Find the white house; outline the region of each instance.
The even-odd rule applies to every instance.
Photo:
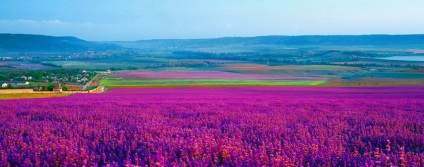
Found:
[[[89,80],[85,77],[80,80],[83,82],[87,82]]]
[[[29,85],[29,82],[27,81],[23,82],[15,82],[15,85]]]
[[[29,85],[29,82],[27,81],[5,81],[7,82],[2,82],[3,83],[2,86],[3,88],[8,86],[9,84],[11,85],[20,86]],[[0,82],[1,84],[1,81]]]

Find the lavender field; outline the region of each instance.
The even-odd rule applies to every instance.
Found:
[[[411,86],[409,87],[348,87],[344,88],[310,87],[242,87],[220,88],[148,88],[113,89],[103,94],[77,94],[73,96],[41,99],[0,100],[0,166],[101,166],[110,165],[123,166],[127,165],[152,166],[333,166],[424,166],[424,86]]]

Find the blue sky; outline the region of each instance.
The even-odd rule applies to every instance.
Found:
[[[75,36],[83,39],[99,41],[118,40],[193,38],[209,38],[233,36],[289,35],[326,35],[349,34],[422,34],[424,30],[424,0],[418,0],[279,0],[124,0],[120,1],[109,0],[0,0],[0,33],[14,33],[37,34],[60,36]]]

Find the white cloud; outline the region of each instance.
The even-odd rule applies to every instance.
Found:
[[[57,19],[43,20],[39,20],[41,21],[35,20],[19,19],[17,20],[0,20],[0,33],[12,33],[35,34],[51,35],[58,36],[75,36],[83,38],[87,38],[86,34],[91,34],[89,33],[95,32],[95,25],[91,23],[75,23],[67,22]]]
[[[94,26],[94,24],[88,22],[84,23],[77,23],[65,22],[58,19],[43,20],[39,21],[35,20],[19,19],[17,20],[0,20],[0,26],[4,27],[11,26],[15,26],[19,25],[24,26],[47,26],[51,25],[68,26],[86,26],[86,27],[90,26]]]
[[[48,24],[52,24],[57,25],[61,24],[63,25],[68,24],[66,25],[70,25],[73,23],[67,23],[62,21],[58,19],[44,20],[39,21],[35,20],[19,19],[17,20],[0,20],[0,24],[3,26],[11,25],[9,26],[16,25],[25,25],[36,26],[40,26]]]
[[[60,20],[56,19],[52,19],[54,20],[45,20],[41,21],[44,23],[51,24],[66,24]]]

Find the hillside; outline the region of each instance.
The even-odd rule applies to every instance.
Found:
[[[326,36],[314,35],[312,36],[270,36],[248,37],[230,37],[210,39],[174,39],[152,40],[142,40],[130,42],[113,42],[116,44],[127,47],[144,49],[155,48],[189,48],[212,47],[234,45],[250,46],[259,45],[275,45],[298,46],[304,46],[308,45],[313,46],[319,45],[336,46],[362,46],[366,45],[379,46],[389,46],[394,45],[398,46],[415,45],[424,45],[424,35],[336,35]]]
[[[211,47],[234,46],[276,45],[285,46],[372,46],[406,46],[411,45],[420,46],[424,46],[424,35],[338,35],[322,36],[318,35],[304,36],[269,36],[247,37],[230,37],[206,39],[165,39],[149,40],[129,41],[107,42],[97,42],[87,41],[74,37],[58,37],[39,35],[15,34],[0,34],[0,51],[40,51],[69,52],[92,51],[102,51],[123,49],[123,47],[130,48],[146,49],[171,48],[206,48]]]
[[[83,40],[73,37],[58,37],[39,35],[15,34],[0,34],[0,50],[5,51],[17,51],[21,52],[26,51],[61,52],[70,52],[93,51],[102,51],[122,49],[122,47],[115,44],[105,44],[94,42],[87,41]]]

